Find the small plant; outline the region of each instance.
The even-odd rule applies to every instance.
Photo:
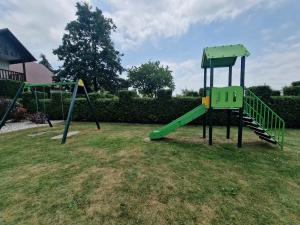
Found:
[[[44,113],[40,112],[35,112],[37,113],[32,114],[29,119],[30,119],[31,122],[38,124],[45,124],[46,122],[46,115]]]
[[[13,111],[12,116],[12,120],[15,122],[22,121],[20,120],[25,119],[25,114],[26,116],[27,110],[25,108],[21,107],[16,107]]]

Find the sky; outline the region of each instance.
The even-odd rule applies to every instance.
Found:
[[[203,85],[203,71],[201,67],[202,50],[206,47],[230,44],[244,44],[252,54],[246,59],[246,86],[261,85],[267,84],[278,90],[296,80],[300,80],[300,1],[296,0],[187,0],[87,0],[92,6],[100,8],[106,17],[112,18],[118,29],[112,36],[116,48],[123,53],[122,63],[125,68],[137,66],[150,60],[159,60],[164,65],[168,65],[173,72],[176,88],[175,93],[180,93],[182,89],[199,90]],[[62,64],[51,51],[59,46],[66,24],[70,21],[75,19],[75,0],[0,0],[0,28],[9,28],[37,59],[42,52],[46,55],[53,67],[57,68]],[[215,70],[215,86],[227,86],[228,72],[225,68]],[[238,61],[233,71],[233,84],[239,85],[239,76],[240,62]]]

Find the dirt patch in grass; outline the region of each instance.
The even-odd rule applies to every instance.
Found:
[[[122,171],[112,168],[102,168],[97,170],[97,172],[103,174],[103,177],[97,188],[91,193],[90,198],[90,207],[86,210],[88,217],[92,217],[98,214],[104,215],[108,215],[117,216],[120,214],[120,203],[118,200],[118,194],[116,190],[121,186],[122,181]]]
[[[110,159],[111,158],[111,154],[109,154],[109,152],[105,150],[98,148],[93,148],[87,147],[85,148],[79,148],[78,150],[81,152],[93,155],[95,157],[97,157],[97,159],[104,160],[105,160],[105,161]]]
[[[30,164],[24,165],[19,167],[13,171],[9,171],[5,174],[5,178],[1,179],[1,183],[11,182],[12,181],[17,182],[21,182],[30,178],[30,180],[37,179],[41,176],[42,176],[46,173],[53,173],[59,169],[60,164],[56,163],[48,164],[44,163],[42,164],[36,164],[34,165]]]

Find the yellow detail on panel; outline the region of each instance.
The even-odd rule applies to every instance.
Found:
[[[210,106],[210,96],[206,96],[208,97],[202,97],[202,104],[206,106],[208,109]]]

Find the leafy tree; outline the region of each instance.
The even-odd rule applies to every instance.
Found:
[[[62,39],[62,44],[52,52],[59,57],[57,59],[64,61],[64,62],[57,75],[56,80],[70,80],[83,79],[87,86],[93,86],[96,91],[100,88],[113,92],[117,89],[120,82],[119,74],[123,72],[124,70],[121,64],[121,53],[115,49],[111,37],[111,33],[115,31],[116,27],[112,20],[112,19],[104,17],[101,10],[97,8],[93,11],[91,6],[86,3],[76,3],[77,12],[76,13],[77,19],[68,23],[65,29],[66,31]]]
[[[38,63],[43,65],[47,68],[52,72],[54,72],[54,70],[52,66],[49,62],[47,58],[46,59],[46,55],[42,53],[41,55],[40,53],[40,57],[41,59]]]
[[[169,88],[174,91],[175,85],[173,81],[172,72],[168,66],[161,66],[159,61],[153,62],[150,61],[138,67],[132,67],[128,72],[128,81],[132,87],[137,89],[143,96],[153,97],[157,96],[157,90],[164,88]]]
[[[182,96],[195,97],[199,97],[200,95],[197,91],[185,89],[183,89],[182,92],[181,96],[182,94]]]

